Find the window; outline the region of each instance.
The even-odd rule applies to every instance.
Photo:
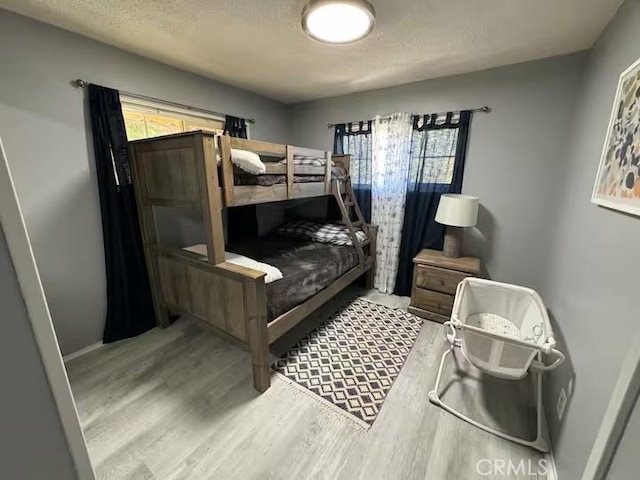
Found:
[[[372,142],[370,133],[354,136],[346,136],[343,141],[343,153],[351,155],[350,167],[353,185],[371,185],[371,172],[372,150],[371,152]]]
[[[438,129],[414,130],[411,146],[410,182],[417,183],[443,184],[447,185],[452,184],[459,128],[442,128]]]
[[[372,121],[347,124],[340,124],[335,126],[334,153],[347,154],[351,155],[350,164],[350,172],[353,185],[357,187],[362,186],[371,185],[372,177],[371,165],[372,161]]]
[[[222,134],[224,126],[224,119],[220,117],[169,106],[144,100],[140,100],[122,95],[121,100],[123,113],[128,140],[134,140],[190,131],[201,130]]]
[[[415,117],[411,143],[409,182],[415,184],[429,184],[450,185],[453,180],[459,129],[459,115],[456,111],[451,118],[435,115]],[[353,183],[355,187],[372,185],[372,121],[365,122],[336,125],[334,144],[334,151],[351,155],[351,174]]]

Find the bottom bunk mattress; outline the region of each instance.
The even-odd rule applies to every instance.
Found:
[[[254,240],[234,243],[227,246],[228,251],[237,253],[278,268],[283,273],[283,278],[266,285],[269,322],[313,296],[358,264],[358,257],[355,248],[351,246],[341,246],[302,239],[291,238],[279,235],[271,235]]]

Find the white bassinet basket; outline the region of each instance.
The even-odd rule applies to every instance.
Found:
[[[539,296],[534,290],[524,287],[469,277],[460,282],[457,288],[451,320],[444,324],[449,330],[447,337],[451,346],[442,356],[434,390],[428,395],[432,402],[471,424],[504,438],[545,451],[549,450],[544,434],[541,386],[541,372],[557,367],[564,359],[564,355],[555,348],[556,344],[545,306]],[[535,383],[536,389],[538,424],[536,439],[529,441],[514,437],[477,422],[445,404],[439,396],[438,391],[445,359],[458,346],[465,358],[478,369],[493,376],[516,380],[524,377],[530,369],[536,374]],[[556,356],[555,361],[549,366],[542,362],[542,353]]]

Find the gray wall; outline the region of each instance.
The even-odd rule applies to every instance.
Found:
[[[99,206],[90,142],[86,132],[83,92],[69,85],[72,79],[80,78],[114,88],[256,119],[257,123],[252,129],[253,138],[286,142],[286,108],[277,102],[170,67],[5,11],[0,10],[0,131],[12,169],[61,347],[65,354],[101,340],[105,310],[105,280]]]
[[[3,441],[0,451],[0,465],[2,469],[2,477],[28,480],[53,479],[67,480],[77,478],[72,459],[69,452],[56,407],[44,369],[6,243],[3,231],[0,225],[0,299],[2,327],[0,338],[0,377],[4,383],[0,397],[0,422]]]
[[[329,150],[332,146],[333,131],[327,128],[327,123],[366,119],[399,111],[426,113],[489,105],[493,113],[473,115],[463,191],[479,195],[482,206],[477,230],[466,232],[464,250],[481,257],[490,276],[496,279],[518,283],[542,289],[545,264],[550,244],[549,228],[559,185],[557,176],[558,164],[564,161],[567,130],[571,120],[586,57],[584,53],[527,63],[463,75],[432,80],[300,104],[293,107],[290,122],[292,143]]]
[[[640,56],[640,2],[627,1],[607,28],[591,54],[567,158],[563,159],[564,173],[557,205],[558,213],[557,222],[550,231],[554,241],[545,284],[548,294],[545,300],[557,323],[556,330],[565,342],[575,374],[575,388],[563,424],[559,425],[554,415],[549,415],[555,446],[555,456],[561,479],[572,479],[580,477],[617,379],[622,360],[635,331],[639,328],[640,296],[638,290],[640,218],[601,208],[589,203],[616,90],[619,75]],[[568,367],[549,376],[551,387],[548,391],[553,402],[559,388],[566,385],[572,373]]]
[[[560,478],[579,479],[611,393],[632,330],[636,329],[640,301],[634,276],[639,270],[637,250],[639,219],[595,207],[589,200],[619,74],[640,55],[640,4],[628,0],[601,38],[594,51],[302,104],[289,107],[116,49],[82,37],[0,10],[0,130],[13,171],[62,349],[67,353],[100,340],[105,307],[104,274],[99,209],[81,92],[69,86],[70,79],[79,77],[108,86],[258,119],[253,137],[330,149],[333,136],[326,123],[364,119],[397,111],[429,112],[488,105],[494,112],[476,115],[472,124],[464,191],[480,195],[483,206],[478,229],[467,236],[466,251],[481,255],[492,278],[533,286],[544,295],[570,358],[567,367],[550,378],[547,400],[549,413],[558,389],[575,373],[575,389],[562,424],[549,414]],[[47,407],[31,421],[61,435]],[[38,359],[33,340],[23,332],[25,354]],[[44,375],[40,366],[40,373],[22,375],[25,389]],[[32,393],[29,397],[52,402],[49,391]],[[17,345],[20,334],[2,335]],[[55,455],[59,462],[67,463],[68,455]],[[0,273],[7,267],[0,254]],[[52,432],[41,441],[57,440]]]
[[[488,105],[495,111],[487,115],[477,114],[473,119],[463,191],[480,195],[483,206],[477,232],[468,232],[466,250],[482,257],[492,278],[533,286],[543,295],[554,321],[561,348],[570,356],[563,367],[547,377],[545,401],[560,479],[580,479],[618,374],[632,330],[639,328],[640,297],[636,278],[640,265],[637,249],[640,219],[599,208],[589,203],[619,74],[640,56],[640,3],[628,0],[604,33],[593,51],[449,78],[428,81],[301,104],[292,107],[291,127],[293,143],[325,148],[331,147],[332,133],[325,124],[369,118],[398,111],[430,112]],[[570,380],[574,379],[574,389],[562,422],[557,420],[555,405],[560,387],[567,388]]]

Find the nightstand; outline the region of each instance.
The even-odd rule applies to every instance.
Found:
[[[456,289],[460,281],[469,276],[480,276],[480,259],[473,257],[465,257],[453,258],[445,257],[441,251],[424,249],[413,260],[414,266],[411,301],[409,312],[427,319],[443,323],[449,320],[451,315]]]

